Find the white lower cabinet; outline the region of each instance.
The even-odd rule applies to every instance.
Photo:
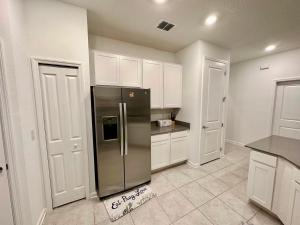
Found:
[[[169,133],[167,134],[155,135],[151,137],[151,169],[154,170],[168,166],[175,163],[181,162],[187,160],[188,132],[189,131],[181,131],[183,132]]]
[[[187,154],[186,150],[189,143],[188,142],[188,133],[186,132],[179,132],[177,133],[172,133],[171,136],[171,155],[170,160],[171,164],[187,160]]]
[[[248,196],[249,198],[265,208],[272,211],[281,220],[284,225],[300,225],[300,169],[295,166],[285,159],[273,156],[255,151],[252,151],[250,155],[250,162],[248,178]]]
[[[287,224],[290,225],[300,225],[300,170],[299,170],[295,168],[293,172],[293,178],[291,182],[290,197],[289,199],[288,216]]]
[[[284,224],[287,224],[288,218],[288,217],[289,199],[290,193],[293,175],[294,166],[290,164],[290,163],[283,159],[279,158],[278,161],[278,165],[276,169],[275,187],[274,192],[273,203],[272,208],[272,212],[277,215]]]
[[[169,165],[170,161],[170,134],[165,135],[164,133],[164,135],[160,135],[152,136],[151,141],[151,169],[153,170],[161,168]]]
[[[267,209],[271,210],[272,204],[273,193],[276,167],[276,157],[271,156],[257,152],[252,151],[250,157],[250,162],[248,180],[248,196],[249,198]]]

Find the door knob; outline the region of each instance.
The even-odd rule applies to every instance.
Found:
[[[74,144],[73,148],[74,147],[75,150],[78,146],[78,144]]]
[[[203,129],[207,129],[209,127],[205,126],[202,126]]]

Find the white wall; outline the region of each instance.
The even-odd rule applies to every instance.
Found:
[[[86,10],[75,6],[56,1],[25,0],[25,9],[27,36],[27,42],[28,46],[27,53],[28,66],[30,66],[30,57],[38,57],[52,59],[60,59],[82,63],[83,67],[84,89],[84,93],[86,108],[88,137],[88,152],[92,162],[93,162],[92,147],[91,122],[89,88],[90,79],[89,74],[88,37],[87,24],[87,14]],[[23,98],[23,116],[27,118],[23,125],[24,129],[24,133],[28,138],[28,144],[31,142],[29,138],[30,134],[30,130],[34,130],[37,135],[34,101],[32,74],[20,79],[18,85],[22,92]],[[40,152],[39,147],[32,145],[30,158],[37,163],[41,164]],[[94,179],[94,169],[92,163],[90,163],[90,192],[94,192],[95,188]],[[35,205],[41,211],[41,207],[45,207],[45,203],[41,204],[43,200],[42,196],[40,192],[36,192],[35,197],[41,201]],[[40,174],[33,174],[33,168],[31,169],[32,177],[29,183],[31,184],[43,176]],[[34,169],[41,173],[42,170],[41,166]]]
[[[228,122],[226,139],[243,144],[245,144],[270,135],[271,120],[272,110],[273,82],[274,79],[293,77],[300,77],[300,65],[299,61],[300,57],[300,49],[294,50],[272,55],[265,57],[251,60],[234,64],[231,67],[231,71],[229,89],[229,106],[227,122]],[[260,66],[269,66],[270,70],[260,70]]]
[[[202,87],[201,89],[202,81],[202,69],[204,57],[205,56],[217,59],[230,61],[230,55],[229,51],[203,41],[199,40],[180,51],[176,54],[180,63],[183,65],[183,106],[178,115],[176,119],[191,123],[190,139],[191,138],[189,155],[189,159],[190,163],[196,166],[200,164],[200,143],[201,131],[200,127],[203,127],[200,123],[201,115],[201,99]]]
[[[159,50],[130,43],[112,39],[100,36],[89,34],[89,45],[90,49],[92,49],[111,53],[118,54],[140,58],[142,58],[154,60],[166,62],[171,62],[176,63],[177,61],[175,53]]]
[[[10,173],[14,174],[16,179],[11,181],[16,189],[13,188],[14,209],[18,211],[20,218],[15,214],[16,224],[30,225],[35,224],[40,214],[43,203],[43,189],[41,189],[41,181],[40,170],[34,171],[39,168],[39,160],[35,161],[36,148],[35,144],[28,140],[28,134],[26,135],[24,127],[27,121],[27,119],[24,114],[27,114],[26,104],[30,98],[30,91],[25,93],[27,86],[21,86],[22,88],[18,88],[23,78],[30,75],[29,71],[30,67],[26,58],[26,45],[25,38],[26,34],[24,28],[23,1],[19,0],[2,0],[0,7],[0,36],[3,47],[4,73],[5,79],[4,81],[7,87],[8,107],[12,131],[12,149],[9,149],[12,158],[9,157],[8,162],[10,166]],[[34,184],[30,182],[34,179]],[[36,198],[39,194],[39,199]]]

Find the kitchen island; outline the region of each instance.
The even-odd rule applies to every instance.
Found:
[[[250,156],[250,162],[248,180],[248,189],[247,191],[249,199],[253,201],[262,207],[276,215],[285,225],[300,225],[300,140],[273,135],[269,137],[264,138],[246,145],[246,146],[252,150]]]

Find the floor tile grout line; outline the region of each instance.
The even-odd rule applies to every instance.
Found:
[[[231,160],[225,157],[220,158],[222,159],[220,160],[225,159],[228,163],[229,164],[225,166],[221,164],[223,166],[211,172],[200,167],[199,167],[195,169],[199,169],[205,173],[205,176],[196,177],[190,176],[186,173],[180,170],[175,167],[174,171],[184,175],[184,176],[189,178],[190,181],[179,186],[174,186],[167,176],[167,173],[163,173],[160,175],[165,178],[168,183],[173,189],[161,195],[156,197],[158,204],[162,207],[158,199],[160,197],[166,194],[176,190],[180,193],[181,193],[184,199],[185,199],[192,204],[191,205],[195,207],[184,215],[173,222],[171,221],[169,222],[173,223],[177,222],[179,220],[195,210],[199,209],[202,206],[206,204],[216,198],[225,204],[225,205],[244,218],[244,217],[228,205],[223,200],[219,198],[223,193],[231,191],[233,189],[241,183],[248,179],[244,178],[233,173],[233,171],[234,171],[240,168],[247,170],[249,166],[246,165],[246,160],[248,156],[242,157],[240,159],[236,160],[237,159]],[[217,195],[215,195],[208,190],[199,183],[198,180],[203,179],[209,175],[210,176],[226,185],[226,183],[224,182],[218,177],[215,174],[223,170],[225,170],[232,166],[234,169],[226,171],[231,174],[232,174],[242,180],[236,184],[227,186],[229,188]],[[198,207],[191,202],[183,193],[181,189],[183,186],[191,184],[191,183],[195,183],[209,193],[212,194],[213,198],[199,206]],[[95,224],[96,223],[95,212],[94,210],[93,215],[93,223]],[[132,214],[129,214],[132,223],[135,224],[134,220],[133,219]],[[252,219],[260,211],[257,211],[248,221]],[[241,150],[234,150],[230,152],[238,152]],[[60,213],[64,213],[63,211]],[[203,214],[201,211],[200,212]]]
[[[157,197],[157,201],[162,210],[169,220],[170,221],[170,225],[173,223],[167,213],[164,209],[159,200],[157,196],[156,199]]]
[[[196,209],[211,223],[211,225],[215,225],[215,223],[206,215],[200,210],[200,207]]]
[[[220,196],[217,197],[218,199],[219,200],[233,211],[239,215],[243,218],[244,218],[247,223],[248,219],[246,218],[233,208],[229,205],[227,204],[229,203],[227,203],[221,199],[218,197]],[[256,210],[254,214],[255,216],[256,212]]]

